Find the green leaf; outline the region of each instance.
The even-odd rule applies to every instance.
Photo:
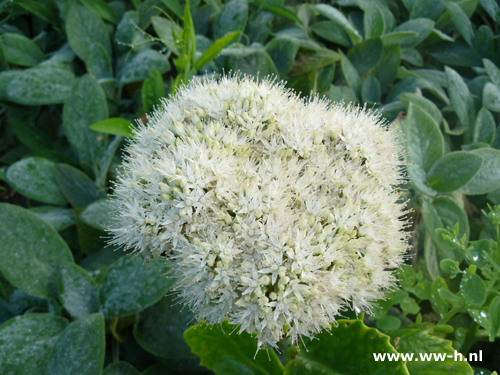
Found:
[[[424,256],[426,267],[432,280],[434,280],[440,275],[438,260],[437,250],[432,241],[430,236],[427,232],[424,239]]]
[[[346,80],[347,84],[354,92],[359,99],[361,96],[361,81],[360,77],[358,73],[347,57],[343,57],[341,61],[341,66],[343,74]]]
[[[165,275],[168,270],[168,263],[158,259],[151,259],[148,264],[144,264],[143,260],[138,256],[131,254],[120,258],[110,266],[104,280],[101,285],[100,290],[100,310],[107,317],[117,317],[133,315],[152,305],[162,298],[173,285],[175,281],[174,279]]]
[[[270,11],[276,14],[280,15],[293,21],[299,24],[303,25],[303,23],[292,11],[288,9],[283,6],[266,4],[262,4],[261,7],[266,10]]]
[[[112,56],[111,42],[108,30],[103,20],[96,14],[84,6],[77,4],[73,4],[70,8],[66,17],[66,31],[69,42],[76,55],[86,63],[87,70],[99,78],[113,77],[110,57]]]
[[[99,132],[126,137],[131,137],[136,129],[136,127],[128,120],[118,117],[114,117],[95,123],[90,126],[90,129]]]
[[[237,31],[241,31],[245,29],[247,23],[248,17],[248,4],[246,0],[232,0],[226,3],[217,20],[214,26],[214,39],[219,39],[225,36],[230,33]]]
[[[397,31],[399,32],[395,32],[387,33],[381,36],[381,39],[384,46],[390,46],[398,44],[410,38],[418,37],[418,33],[413,31]]]
[[[419,107],[432,116],[435,121],[439,126],[443,121],[443,117],[439,109],[435,103],[421,95],[413,93],[406,92],[398,96],[398,97],[405,106],[407,108],[409,108],[410,102]]]
[[[205,322],[201,322],[196,325],[191,327],[184,332],[184,338],[193,353],[200,357],[202,365],[214,371],[218,368],[222,367],[228,362],[235,362],[243,365],[255,375],[279,375],[283,374],[283,367],[274,350],[270,349],[267,354],[263,349],[256,354],[257,348],[257,340],[253,338],[246,331],[240,334],[232,333],[235,327],[224,321],[219,325],[215,325],[209,328]],[[225,373],[218,370],[217,375],[221,375]]]
[[[477,155],[464,151],[455,151],[447,154],[443,157],[436,161],[427,174],[427,180],[433,189],[442,192],[451,192],[457,190],[467,184],[475,175],[480,169],[483,163],[483,158]]]
[[[441,276],[437,276],[433,282],[431,286],[431,296],[430,301],[433,308],[439,315],[441,318],[447,313],[448,309],[448,304],[443,299],[438,291],[447,289],[447,284],[445,280]]]
[[[434,163],[443,156],[444,150],[444,141],[438,125],[434,119],[427,113],[419,107],[410,102],[407,120],[408,124],[407,129],[407,141],[409,154],[408,160],[416,165],[421,167],[427,173]]]
[[[471,152],[484,158],[484,160],[480,170],[472,179],[469,183],[460,189],[464,193],[467,195],[475,195],[486,194],[500,188],[500,150],[486,148],[482,148],[471,151]]]
[[[65,205],[67,202],[58,185],[54,175],[55,169],[55,163],[44,158],[38,157],[28,157],[13,164],[9,167],[6,174],[6,178],[9,184],[20,193],[27,197],[44,203],[60,205]]]
[[[0,266],[0,270],[5,278],[12,284],[30,295],[42,298],[49,298],[55,295],[57,269],[60,262],[73,260],[71,252],[67,245],[54,228],[34,213],[17,206],[6,204],[0,204],[0,220],[3,224],[0,228]]]
[[[55,176],[61,190],[65,197],[72,206],[85,208],[93,202],[106,197],[106,195],[103,191],[99,191],[97,187],[91,179],[84,173],[78,169],[69,165],[61,164],[57,164],[55,171]]]
[[[56,231],[60,231],[69,227],[75,224],[74,216],[71,210],[66,208],[57,207],[51,206],[41,206],[32,208],[28,210],[36,214],[41,218],[52,226]]]
[[[376,321],[376,325],[379,330],[387,331],[399,329],[401,325],[401,320],[394,316],[386,315],[384,315],[384,316]]]
[[[386,27],[382,11],[378,5],[374,2],[367,2],[364,11],[363,19],[364,27],[365,38],[368,39],[378,37],[384,34]]]
[[[372,39],[366,40],[356,45],[350,49],[347,55],[352,64],[356,69],[359,75],[362,76],[366,73],[373,68],[378,65],[382,56],[382,43],[380,38],[374,38]]]
[[[8,122],[11,128],[13,129],[16,136],[22,143],[32,150],[37,151],[42,151],[47,150],[52,148],[52,143],[50,137],[47,136],[47,134],[35,127],[35,124],[28,120],[20,119],[11,117]]]
[[[371,76],[363,82],[361,90],[361,97],[364,102],[375,103],[380,102],[381,98],[381,88],[379,83],[377,79]]]
[[[102,314],[96,313],[77,320],[70,324],[61,335],[55,345],[52,353],[47,362],[46,375],[65,375],[69,374],[90,375],[100,375],[104,364],[105,346],[105,329],[104,318]]]
[[[65,104],[63,108],[63,123],[67,138],[72,148],[78,157],[81,165],[85,170],[90,171],[95,175],[97,175],[100,162],[106,150],[107,142],[107,135],[94,132],[90,129],[90,125],[108,118],[108,108],[104,91],[94,76],[89,73],[80,78],[75,85],[72,95]]]
[[[352,47],[352,42],[348,34],[343,27],[339,27],[339,23],[332,21],[321,21],[316,23],[311,27],[311,31],[317,35],[324,39],[335,43],[345,47]]]
[[[424,199],[422,202],[422,214],[426,230],[431,237],[434,244],[440,252],[448,258],[457,261],[461,261],[464,256],[463,251],[454,248],[437,233],[436,229],[440,228],[445,229],[448,227],[454,227],[457,222],[459,223],[459,238],[466,234],[466,241],[468,241],[469,235],[469,225],[466,214],[454,200],[446,196],[442,196],[432,200]]]
[[[361,42],[362,38],[356,29],[348,20],[343,13],[338,10],[332,6],[327,4],[317,4],[312,7],[317,11],[323,16],[330,20],[335,22],[341,26],[348,34],[351,39],[352,43],[355,45],[360,42]]]
[[[289,74],[293,76],[302,75],[327,66],[331,65],[336,62],[342,59],[342,55],[340,54],[324,48],[322,48],[311,53],[299,54],[293,67]]]
[[[488,75],[495,86],[500,89],[500,69],[491,61],[487,59],[483,59],[483,64],[488,74]]]
[[[194,315],[181,304],[177,302],[178,296],[169,296],[163,298],[157,303],[141,312],[134,326],[134,336],[137,341],[144,349],[158,357],[165,358],[191,358],[193,356],[189,347],[183,339],[183,333],[191,322],[194,320]]]
[[[9,320],[0,326],[0,372],[4,375],[16,375],[20,374],[41,375],[45,375],[45,365],[47,357],[49,356],[58,337],[66,327],[68,323],[66,319],[50,314],[38,313],[18,316]]]
[[[451,104],[459,120],[465,128],[465,134],[470,141],[473,137],[473,129],[475,118],[475,109],[473,103],[472,98],[467,86],[461,76],[454,70],[448,67],[445,67],[445,71],[447,79],[448,89],[448,93],[450,97]]]
[[[240,35],[241,31],[240,30],[230,33],[215,41],[199,58],[196,62],[194,68],[196,70],[198,70],[210,62],[217,57],[222,49],[226,47],[234,41]]]
[[[16,71],[11,75],[5,90],[6,99],[18,104],[33,106],[63,103],[70,95],[75,81],[75,77],[73,73],[65,67],[61,65],[42,65],[35,67],[20,71]]]
[[[500,112],[500,88],[489,82],[484,85],[483,92],[483,96],[482,100],[484,107],[492,111]]]
[[[22,35],[13,33],[5,33],[0,36],[0,42],[3,48],[4,56],[5,61],[21,66],[25,66],[29,67],[34,66],[41,62],[45,57],[43,53],[37,45],[37,44],[30,39]]]
[[[489,328],[490,326],[489,334],[489,338],[490,342],[494,342],[500,327],[500,296],[496,296],[491,302],[489,308]]]
[[[474,129],[473,142],[480,142],[492,144],[495,139],[496,131],[495,125],[495,121],[493,116],[487,109],[483,107],[478,113],[475,124]]]
[[[454,22],[455,26],[460,33],[469,45],[472,45],[472,41],[474,36],[472,25],[469,18],[458,4],[453,2],[446,2],[445,6],[452,19]]]
[[[499,6],[495,0],[479,0],[479,3],[490,16],[494,20],[498,23],[500,23],[500,12]]]
[[[116,363],[112,363],[106,367],[102,373],[102,375],[141,375],[141,373],[133,366],[127,362],[114,362]]]
[[[145,80],[142,86],[141,94],[143,106],[146,113],[152,112],[155,106],[158,106],[160,103],[160,99],[165,97],[165,92],[163,83],[163,79],[161,75],[158,70],[152,68],[151,70],[150,77]]]
[[[459,42],[452,42],[444,41],[442,42],[435,43],[428,47],[427,52],[432,57],[443,64],[452,66],[467,67],[480,66],[482,62],[480,56],[477,51],[465,43]]]
[[[112,23],[117,24],[119,20],[118,16],[113,8],[109,4],[102,0],[80,0],[80,2],[84,4],[87,8],[95,12],[101,18]]]
[[[71,262],[61,262],[60,271],[58,281],[58,294],[63,307],[67,310],[72,317],[79,319],[97,311],[98,309],[98,293],[93,279],[85,269]]]
[[[307,352],[304,347],[295,358],[287,363],[284,375],[307,374],[327,374],[331,375],[344,374],[403,374],[410,375],[403,360],[393,361],[374,361],[373,353],[389,354],[397,352],[390,343],[390,338],[377,330],[366,326],[361,321],[337,320],[338,328],[332,325],[331,332],[325,332],[315,335],[316,340],[306,340]]]
[[[48,7],[44,4],[38,1],[32,0],[16,0],[16,4],[21,6],[29,12],[35,15],[45,21],[53,25],[57,25],[59,22],[57,15],[50,11],[50,7]]]
[[[154,16],[156,17],[152,17],[152,22],[154,29],[158,36],[167,47],[167,48],[171,50],[174,55],[179,55],[179,52],[175,42],[174,33],[181,34],[182,30],[179,25],[167,19],[160,17]]]
[[[389,332],[395,347],[399,353],[404,353],[413,354],[413,360],[406,362],[409,372],[416,375],[423,374],[429,375],[433,374],[437,375],[448,374],[473,375],[473,370],[466,361],[454,361],[455,350],[452,346],[452,341],[443,339],[429,334],[428,330],[409,328]],[[427,354],[430,353],[442,353],[446,355],[444,361],[424,360],[417,361],[416,358],[420,359],[420,354]]]
[[[228,66],[234,71],[239,71],[243,74],[247,74],[256,77],[258,73],[261,78],[270,75],[278,75],[278,71],[271,58],[265,49],[253,48],[240,48],[245,51],[245,55],[241,57],[232,56],[228,56]]]
[[[379,81],[382,90],[385,91],[392,83],[396,77],[398,68],[400,64],[401,60],[401,47],[398,45],[391,46],[382,48],[382,54],[379,61],[377,65],[370,73],[372,75]]]
[[[411,9],[410,16],[411,19],[420,18],[426,18],[436,20],[443,11],[444,0],[415,0],[413,5]]]
[[[269,55],[273,61],[279,73],[279,77],[284,77],[288,73],[289,73],[293,66],[295,61],[295,58],[299,49],[299,43],[293,39],[283,38],[277,37],[272,39],[265,47],[266,51]]]
[[[394,33],[399,32],[416,32],[418,35],[414,37],[406,39],[400,43],[401,47],[407,49],[413,48],[418,45],[427,38],[433,29],[435,23],[431,20],[426,18],[417,18],[405,22],[401,24],[393,30]]]
[[[102,230],[110,228],[113,223],[111,215],[115,208],[111,199],[102,199],[91,204],[81,213],[80,218],[84,223],[97,229]]]
[[[481,277],[476,274],[467,274],[462,277],[460,285],[460,291],[462,296],[467,303],[477,306],[482,306],[486,299],[487,293],[486,286],[484,282]]]
[[[153,50],[146,50],[141,52],[133,54],[129,56],[124,56],[118,63],[118,67],[117,80],[119,85],[123,85],[137,82],[141,82],[148,78],[150,73],[151,68],[154,68],[160,72],[160,74],[164,74],[170,70],[170,65],[168,61],[167,56]]]

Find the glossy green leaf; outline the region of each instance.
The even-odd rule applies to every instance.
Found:
[[[106,2],[102,0],[81,0],[79,1],[89,9],[93,11],[103,19],[112,23],[116,24],[119,20],[118,16],[112,6],[111,6]]]
[[[456,27],[462,36],[467,42],[470,45],[472,45],[472,40],[474,36],[472,25],[469,18],[458,4],[453,2],[446,2],[445,6],[453,21]]]
[[[141,375],[141,373],[133,366],[130,363],[126,362],[115,362],[117,363],[112,363],[106,367],[102,373],[102,375]]]
[[[247,368],[251,370],[254,375],[279,375],[283,374],[283,367],[274,350],[269,349],[269,358],[265,350],[260,350],[256,356],[257,348],[257,340],[253,338],[246,331],[239,335],[232,331],[236,328],[225,321],[218,325],[208,327],[206,323],[201,322],[196,325],[191,327],[184,332],[184,338],[193,353],[200,357],[202,365],[216,372],[216,368],[221,368],[227,362],[235,362],[243,365]],[[216,374],[225,374],[219,370]]]
[[[47,362],[46,375],[65,375],[69,374],[90,375],[100,375],[104,364],[105,346],[105,329],[104,318],[102,314],[98,313],[86,316],[71,323],[60,336]]]
[[[279,38],[274,38],[265,47],[266,51],[269,55],[273,61],[279,73],[280,77],[284,77],[292,68],[294,64],[297,53],[299,49],[299,43],[293,39]]]
[[[87,170],[97,174],[100,162],[106,150],[107,142],[107,135],[97,133],[90,129],[90,125],[108,118],[108,108],[105,93],[95,77],[91,74],[87,74],[80,78],[77,82],[69,99],[65,104],[63,108],[63,123],[67,138],[72,148],[78,157],[81,165]]]
[[[397,353],[390,343],[390,338],[377,330],[366,326],[361,321],[337,320],[338,328],[332,325],[331,332],[323,332],[315,336],[316,340],[306,340],[307,352],[304,347],[295,358],[287,363],[284,375],[307,374],[326,374],[330,375],[347,374],[409,374],[408,370],[404,361],[375,361],[373,355]]]
[[[489,338],[490,342],[494,342],[500,327],[500,296],[496,296],[490,303],[489,310]]]
[[[98,293],[93,279],[85,269],[71,262],[62,262],[60,268],[58,282],[58,294],[63,307],[68,311],[71,316],[77,319],[82,318],[98,310]]]
[[[214,39],[219,39],[223,37],[232,32],[244,30],[247,23],[248,17],[248,4],[246,0],[232,0],[226,3],[219,16],[217,21],[214,26]]]
[[[55,163],[47,159],[39,157],[28,157],[13,164],[9,167],[6,174],[6,178],[9,184],[20,193],[27,197],[44,203],[60,205],[65,205],[67,202],[59,187],[55,178]]]
[[[481,108],[477,115],[475,124],[474,129],[473,142],[480,142],[492,144],[495,138],[496,132],[495,121],[493,115],[485,108]]]
[[[112,77],[113,75],[110,57],[112,56],[111,43],[109,33],[103,20],[95,13],[83,5],[73,4],[70,8],[66,17],[66,31],[69,43],[77,56],[85,62],[87,67],[88,72],[94,74],[97,78]]]
[[[492,111],[496,112],[500,112],[500,88],[489,82],[484,85],[482,99],[484,107]]]
[[[131,137],[136,129],[136,127],[128,120],[118,117],[114,117],[92,124],[90,127],[91,130],[108,134],[117,135],[125,137]]]
[[[13,33],[5,33],[0,36],[0,40],[3,50],[5,61],[21,66],[25,66],[29,67],[34,66],[44,60],[44,54],[37,45],[37,44],[30,39],[22,35]]]
[[[55,170],[55,177],[61,190],[65,197],[72,206],[85,208],[93,202],[106,197],[105,191],[100,191],[93,181],[84,173],[78,169],[66,164],[57,164]]]
[[[148,78],[150,73],[151,68],[154,68],[160,72],[160,74],[164,74],[170,70],[170,65],[166,56],[154,50],[147,50],[127,56],[125,56],[119,60],[118,65],[117,80],[119,85],[123,85],[137,82],[141,82]]]
[[[30,208],[29,211],[33,212],[52,226],[56,231],[60,231],[69,227],[75,224],[75,220],[72,212],[70,209],[52,206],[37,206],[39,207]]]
[[[161,358],[190,358],[193,356],[189,347],[183,339],[183,333],[194,320],[194,316],[183,304],[178,302],[178,296],[169,296],[162,299],[154,305],[149,307],[140,313],[134,327],[134,336],[138,343],[147,351]]]
[[[222,49],[226,47],[234,41],[240,34],[239,30],[230,33],[215,41],[200,57],[195,64],[194,69],[198,70],[211,61],[219,54]]]
[[[68,69],[61,65],[41,65],[21,71],[12,72],[5,90],[6,100],[19,104],[32,106],[63,103],[70,95],[75,81],[75,75]]]
[[[462,296],[466,302],[472,305],[478,306],[482,306],[486,299],[487,295],[487,291],[486,286],[482,278],[476,274],[467,274],[462,277],[460,285],[460,291]]]
[[[342,12],[330,5],[326,4],[317,4],[313,6],[315,10],[319,12],[323,16],[335,22],[341,26],[348,34],[353,44],[361,42],[362,38],[361,36],[354,26],[349,21]]]
[[[460,189],[463,192],[468,195],[479,195],[488,193],[500,188],[500,150],[486,148],[482,148],[471,151],[473,153],[483,157],[484,160],[480,170],[472,179],[469,183]]]
[[[424,199],[422,203],[422,213],[426,230],[431,237],[438,250],[442,252],[448,258],[459,262],[464,256],[463,251],[451,247],[435,230],[441,228],[454,227],[457,222],[459,223],[459,239],[465,234],[467,242],[469,235],[469,226],[466,214],[458,205],[454,200],[446,196],[442,196],[431,200]]]
[[[433,29],[435,23],[431,20],[426,18],[417,18],[405,22],[401,24],[393,30],[394,33],[399,32],[414,32],[418,34],[418,35],[411,38],[405,40],[400,43],[401,47],[407,49],[415,47],[427,38]]]
[[[463,151],[455,151],[447,154],[443,157],[436,161],[427,174],[427,180],[433,189],[442,192],[452,192],[466,185],[476,174],[480,169],[484,159],[478,155]]]
[[[0,326],[0,372],[4,375],[17,375],[21,374],[40,375],[45,375],[45,363],[58,337],[66,327],[68,323],[66,319],[51,314],[39,313],[37,314],[29,314],[18,316],[6,322]]]
[[[428,330],[410,328],[406,328],[395,331],[390,331],[389,333],[396,349],[400,353],[404,353],[413,354],[413,360],[405,362],[411,374],[417,375],[422,374],[429,375],[452,374],[469,375],[473,375],[473,371],[471,367],[466,361],[454,361],[455,350],[452,345],[452,341],[443,339],[430,334]],[[431,353],[443,353],[446,355],[444,360],[416,360],[422,358],[419,356]]]
[[[473,137],[473,127],[475,119],[475,111],[471,95],[462,77],[454,70],[446,66],[445,70],[447,78],[448,89],[448,93],[450,97],[451,104],[460,121],[464,127],[466,136],[471,140]]]
[[[427,113],[419,107],[411,103],[409,107],[407,122],[407,135],[408,149],[410,153],[408,160],[418,166],[422,167],[424,171],[428,171],[436,161],[442,157],[444,152],[444,141],[438,125],[434,119]]]
[[[345,47],[349,47],[353,45],[348,33],[344,30],[346,29],[339,27],[339,24],[333,21],[320,21],[315,23],[311,28],[312,32],[317,35],[324,39],[335,43]]]
[[[361,81],[360,77],[358,73],[347,57],[344,57],[341,61],[341,65],[342,71],[348,85],[354,92],[359,99],[361,96]]]
[[[132,315],[137,313],[160,300],[173,285],[176,280],[164,274],[168,271],[169,264],[163,260],[157,259],[150,260],[146,265],[141,258],[133,253],[120,258],[110,266],[106,275],[100,287],[100,311],[107,317],[116,317]]]
[[[420,18],[426,18],[434,20],[437,19],[443,10],[444,0],[415,0],[411,9],[410,16],[411,19]]]
[[[48,298],[55,295],[57,269],[60,262],[73,260],[71,252],[67,245],[54,228],[34,213],[20,207],[8,204],[0,204],[0,217],[2,224],[0,231],[0,270],[5,278],[12,284],[30,295],[42,298]]]

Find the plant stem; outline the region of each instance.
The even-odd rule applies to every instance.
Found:
[[[118,340],[114,337],[112,339],[112,353],[113,363],[115,363],[119,362],[119,344]]]
[[[461,311],[461,308],[453,308],[437,323],[440,324],[445,324],[457,313]]]
[[[476,334],[478,330],[479,326],[475,321],[473,321],[467,332],[461,347],[460,349],[460,353],[462,353],[466,357],[470,349],[476,338]]]

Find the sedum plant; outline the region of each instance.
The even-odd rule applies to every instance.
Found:
[[[140,127],[128,149],[122,173],[114,190],[117,222],[113,229],[114,243],[152,257],[164,255],[172,260],[181,299],[202,319],[213,325],[228,317],[230,323],[240,325],[239,332],[257,333],[258,345],[274,345],[286,334],[295,344],[301,335],[309,336],[329,326],[348,304],[357,312],[369,311],[373,301],[384,297],[384,292],[393,287],[395,280],[391,270],[399,266],[407,249],[408,234],[402,231],[406,223],[404,205],[395,186],[403,181],[397,129],[384,127],[379,117],[358,107],[344,107],[313,98],[303,100],[273,81],[226,76],[218,80],[194,81],[160,106],[150,117],[147,126]]]

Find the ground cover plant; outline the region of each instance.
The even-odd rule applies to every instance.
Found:
[[[5,374],[360,374],[489,374],[500,368],[500,130],[500,6],[497,0],[341,0],[326,2],[219,0],[180,1],[176,0],[0,0],[0,373]],[[312,94],[327,100],[365,105],[401,132],[408,177],[400,186],[401,198],[413,210],[404,217],[413,225],[406,229],[411,247],[404,264],[396,272],[399,284],[369,311],[343,311],[331,328],[297,344],[285,336],[274,349],[257,351],[258,338],[223,321],[209,329],[176,299],[172,263],[161,256],[145,262],[142,257],[109,244],[110,234],[103,229],[113,225],[111,194],[126,154],[125,147],[139,121],[147,125],[147,116],[161,101],[195,77],[215,78],[234,70],[255,78],[272,75],[305,98]],[[440,353],[450,357],[436,361],[409,360],[375,361],[373,353],[405,354]],[[456,352],[468,356],[469,362],[455,360]]]

